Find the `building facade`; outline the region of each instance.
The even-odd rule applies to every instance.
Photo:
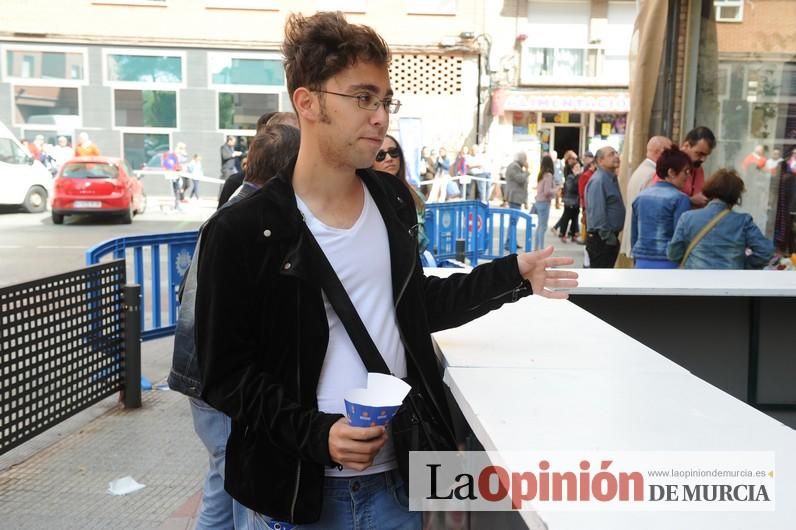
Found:
[[[636,12],[636,0],[506,0],[501,11],[487,20],[496,53],[492,57],[493,86],[490,106],[493,118],[489,131],[491,141],[514,148],[520,147],[541,153],[555,149],[560,156],[569,149],[579,154],[609,144],[621,150],[629,104],[628,93],[629,71],[628,53]]]
[[[781,248],[792,245],[782,219],[788,206],[780,203],[788,198],[783,195],[778,160],[787,159],[796,146],[796,5],[790,0],[713,0],[712,18],[715,22],[715,34],[708,33],[709,39],[715,38],[715,44],[708,47],[717,51],[699,59],[699,67],[704,73],[698,86],[696,103],[697,113],[715,130],[718,142],[716,151],[709,161],[709,168],[734,167],[741,173],[747,190],[740,208],[752,215],[761,230]],[[755,152],[763,152],[762,160]]]
[[[42,133],[52,144],[60,134],[72,139],[80,132],[87,132],[105,155],[124,156],[136,169],[178,142],[185,142],[189,152],[203,155],[206,175],[217,176],[220,165],[219,149],[226,135],[252,137],[257,118],[265,112],[292,109],[285,85],[280,48],[285,20],[290,12],[309,14],[319,10],[341,10],[354,23],[365,23],[377,29],[393,49],[392,86],[403,107],[391,124],[410,154],[424,145],[453,147],[473,140],[478,126],[479,47],[473,37],[483,32],[485,2],[475,0],[378,2],[374,0],[335,1],[327,0],[84,0],[66,3],[2,0],[4,14],[0,21],[0,120],[25,139]]]

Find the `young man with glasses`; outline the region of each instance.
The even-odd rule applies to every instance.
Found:
[[[440,418],[450,421],[429,333],[464,323],[532,292],[559,299],[567,294],[550,289],[575,286],[575,273],[547,269],[572,263],[571,259],[550,257],[552,250],[504,258],[447,279],[425,277],[419,264],[413,230],[417,220],[409,191],[395,178],[369,170],[385,136],[390,113],[399,110],[387,76],[390,53],[384,41],[369,27],[349,24],[339,13],[320,13],[309,17],[290,15],[283,50],[288,91],[302,127],[298,159],[253,196],[219,213],[205,225],[199,259],[196,310],[197,349],[204,382],[203,399],[233,419],[227,450],[225,487],[234,498],[249,508],[251,526],[266,529],[285,522],[300,524],[302,529],[421,528],[420,513],[408,512],[405,479],[397,471],[395,449],[384,427],[352,428],[344,417],[343,395],[351,388],[366,387],[366,369],[334,310],[322,292],[304,223],[322,248],[393,375],[416,377]]]

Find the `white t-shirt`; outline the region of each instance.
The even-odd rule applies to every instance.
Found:
[[[308,226],[333,267],[370,335],[392,373],[398,377],[405,377],[407,373],[405,352],[398,330],[392,291],[391,264],[387,231],[380,213],[367,188],[363,185],[365,198],[363,210],[355,223],[350,229],[341,229],[328,226],[316,218],[302,200],[296,195],[299,210],[303,213]],[[324,293],[323,297],[329,329],[329,341],[316,393],[319,410],[323,412],[345,414],[344,395],[349,389],[367,387],[367,371],[347,332]],[[380,473],[397,467],[391,437],[376,457],[372,466],[363,472],[346,469],[331,468],[326,470],[326,476],[343,477]]]

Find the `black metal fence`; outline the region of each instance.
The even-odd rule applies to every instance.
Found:
[[[139,381],[125,376],[125,369],[140,370],[140,350],[136,350],[139,340],[135,329],[126,329],[125,310],[137,313],[139,291],[134,289],[125,297],[125,260],[111,262],[0,289],[0,455],[80,411],[125,388],[125,381],[131,381],[130,388],[136,390],[131,397],[134,406],[136,392],[140,403]],[[132,345],[126,347],[125,338]]]

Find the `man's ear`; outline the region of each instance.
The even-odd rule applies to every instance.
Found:
[[[319,101],[313,95],[311,91],[304,87],[299,87],[293,92],[292,100],[294,107],[300,120],[305,120],[311,122],[319,121]]]

